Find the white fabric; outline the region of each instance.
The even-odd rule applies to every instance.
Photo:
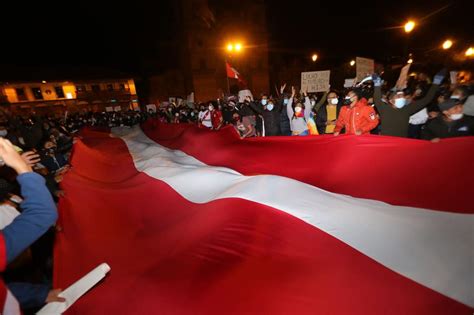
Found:
[[[217,199],[232,198],[240,198],[266,205],[285,212],[306,222],[342,241],[394,271],[438,292],[470,306],[474,306],[473,286],[474,280],[474,245],[473,236],[474,216],[470,214],[460,214],[409,207],[395,206],[379,201],[356,198],[325,191],[316,187],[285,177],[270,175],[245,176],[229,168],[209,166],[178,150],[171,150],[158,144],[146,136],[138,127],[132,129],[114,128],[113,136],[121,137],[125,142],[138,170],[166,183],[186,199],[195,203],[206,203]]]
[[[208,128],[212,128],[212,125],[211,114],[209,110],[207,110],[199,112],[198,117],[201,122],[202,120],[202,125],[203,125]]]
[[[4,307],[2,315],[21,315],[21,312],[19,303],[10,291],[7,288],[7,293]]]
[[[425,124],[429,117],[428,114],[427,108],[423,108],[423,109],[416,113],[411,116],[410,115],[409,123],[414,125],[418,125]]]
[[[1,205],[0,206],[0,230],[5,228],[7,226],[20,214],[15,207],[12,206],[7,204],[3,204]]]
[[[102,280],[111,269],[109,265],[105,263],[103,263],[97,267],[65,290],[59,294],[59,297],[63,297],[67,300],[64,302],[51,302],[45,305],[36,315],[58,315],[64,312],[74,303],[82,296],[101,280]]]

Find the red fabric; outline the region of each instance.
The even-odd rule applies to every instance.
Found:
[[[145,133],[156,142],[171,148],[181,150],[207,164],[228,167],[245,175],[268,174],[279,175],[296,179],[329,191],[350,195],[356,197],[379,200],[392,204],[466,213],[473,213],[472,198],[473,191],[472,184],[474,173],[472,166],[472,159],[474,155],[474,137],[445,139],[439,143],[395,137],[368,135],[360,136],[344,135],[337,137],[330,135],[323,135],[316,137],[274,137],[246,139],[242,141],[232,127],[226,127],[217,133],[199,129],[191,125],[173,125],[161,124],[151,121],[143,126]]]
[[[211,120],[213,128],[216,129],[222,124],[223,120],[221,111],[217,110],[213,110],[211,113]]]
[[[7,261],[7,257],[5,240],[2,232],[0,232],[0,272],[2,272],[6,269]],[[0,314],[4,313],[3,312],[7,294],[7,289],[3,281],[3,279],[0,279]]]
[[[331,236],[278,210],[242,199],[223,199],[204,204],[195,204],[187,201],[166,184],[137,171],[124,143],[103,133],[87,131],[83,141],[76,144],[72,161],[73,167],[61,183],[67,195],[61,200],[59,209],[62,232],[58,233],[55,248],[55,287],[66,287],[102,262],[107,262],[112,269],[108,277],[73,306],[66,314],[340,314],[472,314],[472,309],[395,273]],[[386,137],[314,137],[266,139],[240,141],[233,129],[226,128],[221,132],[211,132],[184,125],[154,125],[150,123],[145,128],[149,136],[189,152],[200,152],[196,157],[210,164],[225,166],[239,164],[244,174],[293,172],[291,177],[304,179],[308,182],[333,184],[335,188],[343,186],[356,193],[377,195],[385,191],[376,188],[384,185],[402,203],[410,203],[411,194],[403,195],[413,187],[409,181],[399,185],[401,179],[384,171],[376,177],[370,176],[390,165],[396,168],[403,157],[413,164],[397,169],[406,174],[428,155],[434,162],[427,162],[429,167],[445,161],[439,152],[446,152],[462,168],[469,161],[455,153],[468,153],[473,143],[471,139],[455,139],[437,144]],[[353,152],[350,157],[356,159],[371,159],[370,167],[363,171],[369,179],[377,179],[376,183],[352,185],[361,167],[350,162],[342,152]],[[335,168],[329,161],[339,166],[349,163],[356,173],[334,183]],[[466,201],[450,200],[451,208],[461,212],[468,210]],[[446,179],[459,174],[435,168],[438,179]],[[440,191],[433,191],[423,198],[415,198],[414,204],[433,197]],[[423,181],[430,189],[429,180],[416,175],[413,179],[418,185]],[[467,196],[461,184],[458,188],[458,200]],[[449,196],[454,188],[448,182],[443,193]],[[323,152],[314,156],[322,147],[333,153],[330,157]],[[326,172],[321,180],[318,165]],[[412,152],[415,148],[422,154],[415,157]],[[424,167],[416,171],[423,173],[427,171]],[[322,159],[320,163],[313,163],[315,158]],[[417,192],[423,196],[423,186]],[[304,163],[309,156],[311,163]]]
[[[370,106],[368,106],[367,99],[363,98],[355,104],[351,109],[349,106],[343,106],[341,110],[336,123],[335,132],[340,132],[345,126],[345,134],[355,134],[357,130],[362,132],[362,134],[367,134],[378,125],[379,121],[376,114],[375,110]]]
[[[238,73],[236,69],[233,68],[230,64],[226,62],[226,69],[227,77],[235,79],[239,79],[240,78],[240,74]]]

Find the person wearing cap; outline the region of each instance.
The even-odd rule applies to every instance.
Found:
[[[474,135],[474,117],[464,115],[463,110],[463,104],[457,99],[449,99],[438,105],[442,114],[436,118],[427,123],[422,131],[422,139],[438,142],[441,138],[445,138],[466,136],[470,136]]]
[[[430,88],[426,96],[419,100],[413,101],[412,102],[410,93],[405,93],[405,91],[398,91],[390,97],[388,103],[384,103],[382,100],[382,93],[381,88],[383,81],[376,73],[372,75],[374,86],[374,103],[379,113],[381,121],[381,135],[404,137],[408,137],[409,121],[411,116],[427,106],[435,97],[439,86],[443,80],[447,72],[443,70],[436,74],[433,81],[433,84]]]
[[[343,128],[345,129],[345,134],[353,134],[358,135],[369,134],[371,130],[377,127],[379,120],[373,107],[369,106],[366,98],[362,97],[362,91],[358,89],[354,89],[349,91],[345,98],[344,103],[346,106],[342,107],[334,129],[334,136],[338,136]]]

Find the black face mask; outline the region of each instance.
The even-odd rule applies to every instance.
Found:
[[[346,97],[343,101],[343,104],[346,105],[350,105],[352,103],[351,99],[346,99]]]

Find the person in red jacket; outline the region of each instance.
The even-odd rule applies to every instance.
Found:
[[[218,108],[217,110],[211,102],[209,105],[209,111],[211,116],[212,128],[210,128],[214,130],[218,130],[222,127],[223,123],[223,119],[221,111]]]
[[[375,111],[370,105],[369,107],[367,100],[361,96],[361,92],[356,89],[350,91],[347,95],[344,101],[348,106],[342,107],[334,131],[334,135],[338,136],[343,128],[345,128],[345,133],[358,135],[367,134],[379,124],[379,120]]]

